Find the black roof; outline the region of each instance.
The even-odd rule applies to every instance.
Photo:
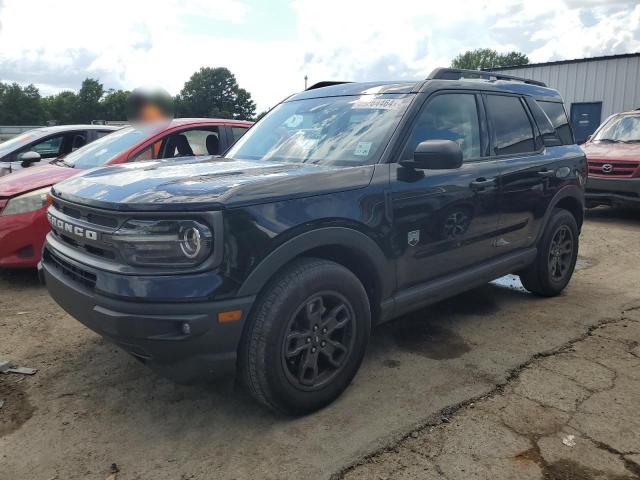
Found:
[[[573,59],[536,63],[531,63],[523,65],[508,66],[485,69],[483,71],[500,71],[518,69],[524,68],[523,69],[536,67],[567,64],[588,62],[628,58],[636,57],[640,56],[640,52],[635,53],[621,54]]]
[[[443,68],[434,70],[426,79],[417,81],[389,81],[367,82],[342,82],[330,81],[316,83],[306,90],[288,97],[285,101],[292,101],[313,98],[375,94],[402,94],[417,93],[425,90],[436,83],[442,88],[467,88],[476,90],[505,91],[558,101],[562,101],[558,91],[547,87],[543,83],[523,78],[506,75],[491,75],[481,71],[471,71]]]

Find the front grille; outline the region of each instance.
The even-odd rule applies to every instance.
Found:
[[[75,266],[56,255],[47,248],[45,248],[43,252],[43,257],[44,261],[52,266],[64,275],[76,282],[81,284],[90,289],[94,289],[96,284],[96,275],[81,268]]]
[[[56,239],[75,249],[91,255],[105,259],[114,260],[117,255],[110,237],[117,229],[122,219],[99,210],[66,202],[55,198],[50,211],[54,217],[69,220],[71,224],[76,224],[85,231],[97,232],[97,238],[92,239],[82,235],[77,235],[72,231],[68,231],[63,228],[55,227],[50,230]]]
[[[635,172],[640,168],[640,161],[611,162],[599,160],[590,160],[588,162],[588,167],[589,175],[621,178],[628,177],[632,177]],[[608,166],[603,169],[605,165],[610,166],[610,172]]]
[[[94,212],[83,208],[63,204],[58,200],[54,200],[53,205],[57,210],[73,218],[85,221],[92,224],[112,228],[116,228],[118,225],[118,220],[116,217]]]

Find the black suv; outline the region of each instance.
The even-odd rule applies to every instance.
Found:
[[[286,99],[259,121],[222,157],[147,162],[96,169],[54,186],[49,218],[52,228],[45,245],[41,269],[52,297],[69,313],[161,374],[180,382],[237,368],[240,380],[257,400],[282,413],[301,414],[323,407],[342,393],[358,370],[373,326],[509,273],[517,273],[528,290],[543,296],[558,295],[568,283],[574,268],[583,213],[587,164],[582,150],[558,131],[547,111],[564,111],[559,93],[538,82],[484,72],[437,69],[423,82],[323,83]]]

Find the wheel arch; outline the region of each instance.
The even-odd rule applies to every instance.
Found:
[[[325,227],[303,233],[285,242],[270,253],[252,270],[238,291],[238,296],[257,295],[273,277],[294,259],[305,256],[326,259],[340,264],[349,269],[360,280],[368,294],[372,310],[372,319],[378,317],[381,300],[389,297],[395,285],[395,271],[379,246],[372,238],[357,230],[345,227]]]
[[[575,218],[579,230],[581,229],[584,219],[584,211],[585,207],[584,192],[578,187],[573,185],[565,187],[558,192],[551,201],[547,210],[545,213],[544,224],[544,228],[541,228],[537,238],[540,239],[546,228],[551,217],[552,213],[555,208],[561,208],[570,212]]]

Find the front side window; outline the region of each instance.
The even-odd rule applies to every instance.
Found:
[[[64,135],[59,135],[57,136],[48,138],[48,139],[41,142],[34,144],[21,152],[29,151],[33,151],[40,154],[42,158],[51,158],[59,156],[61,148]]]
[[[492,121],[495,135],[495,144],[494,151],[495,155],[510,155],[524,153],[530,153],[536,150],[532,125],[521,101],[519,97],[499,95],[487,95],[487,108],[488,114]]]
[[[593,138],[593,141],[598,142],[629,143],[640,143],[640,115],[620,115],[609,119]]]
[[[480,130],[476,100],[474,94],[458,93],[440,94],[429,100],[426,106],[420,114],[413,128],[408,142],[402,154],[402,159],[411,159],[418,144],[427,140],[450,140],[456,142],[461,148],[464,160],[481,157]]]
[[[76,168],[86,169],[104,165],[121,153],[150,137],[167,125],[154,124],[138,127],[131,126],[120,129],[93,142],[71,153],[63,159],[64,164]]]
[[[368,94],[364,95],[303,99],[282,103],[273,109],[241,138],[225,155],[229,158],[244,160],[268,160],[280,162],[305,163],[324,165],[352,166],[373,164],[379,161],[383,151],[411,100],[413,95],[397,94]]]

